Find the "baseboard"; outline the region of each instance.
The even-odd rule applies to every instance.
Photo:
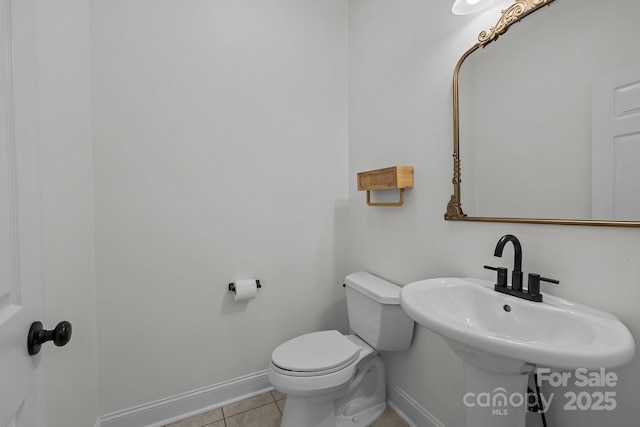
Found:
[[[192,416],[269,391],[272,387],[268,380],[268,372],[266,370],[217,384],[116,412],[102,416],[95,422],[95,427],[159,427]],[[446,427],[440,421],[420,405],[402,389],[387,382],[387,403],[412,427]]]
[[[387,383],[387,403],[402,418],[412,427],[444,427],[446,426],[420,405],[410,396],[400,388],[390,383]]]
[[[234,402],[268,391],[272,389],[268,379],[268,371],[265,370],[228,381],[134,407],[102,416],[96,422],[95,427],[159,427],[178,420],[203,413]]]

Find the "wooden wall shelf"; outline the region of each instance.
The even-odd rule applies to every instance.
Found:
[[[412,166],[396,166],[363,172],[358,173],[358,191],[367,191],[367,204],[370,206],[401,206],[404,202],[404,190],[407,188],[413,188],[414,176],[414,170]],[[370,195],[370,191],[385,190],[390,190],[395,189],[400,190],[399,202],[371,202]]]

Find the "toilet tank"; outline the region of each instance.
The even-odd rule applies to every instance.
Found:
[[[388,351],[397,351],[406,350],[412,341],[414,322],[403,310],[400,305],[400,295],[401,287],[371,274],[367,272],[358,272],[347,275],[345,281],[347,305],[350,327],[353,332],[377,350]]]

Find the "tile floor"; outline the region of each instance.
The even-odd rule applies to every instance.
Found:
[[[211,411],[197,416],[170,424],[164,427],[279,427],[282,413],[286,400],[286,396],[276,391],[272,391],[232,404]],[[387,407],[383,415],[372,427],[410,427],[407,423],[398,416],[391,408]]]

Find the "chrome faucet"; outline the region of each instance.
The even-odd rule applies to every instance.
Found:
[[[514,245],[514,265],[512,273],[512,284],[510,288],[507,283],[507,269],[504,267],[496,267],[484,266],[485,268],[498,271],[497,282],[494,287],[495,291],[536,302],[542,302],[543,298],[540,292],[540,282],[543,281],[556,284],[560,281],[543,277],[538,274],[530,273],[528,279],[528,287],[526,291],[523,290],[522,253],[522,248],[520,242],[515,236],[509,234],[501,237],[497,244],[493,255],[497,257],[502,257],[503,249],[509,241]]]

